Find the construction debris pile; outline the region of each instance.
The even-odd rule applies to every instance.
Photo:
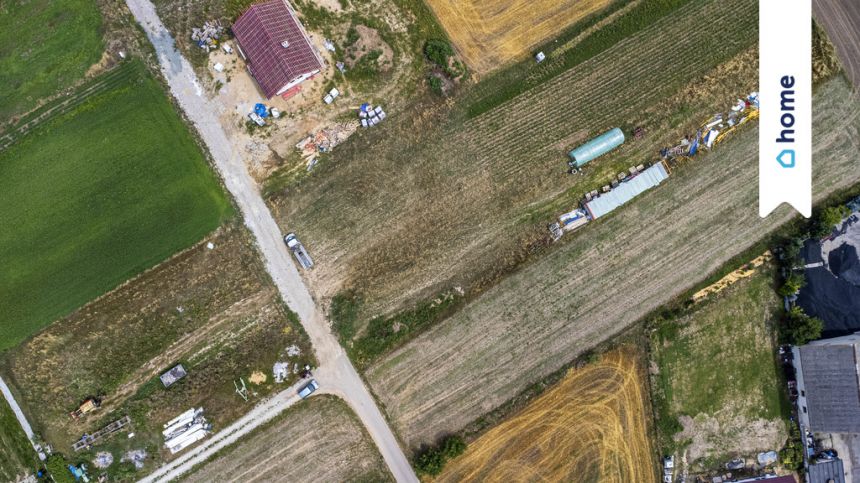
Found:
[[[320,153],[330,152],[333,148],[344,141],[357,130],[358,124],[354,122],[347,122],[345,123],[339,123],[311,134],[296,144],[296,148],[301,152],[302,157],[308,161]]]
[[[727,113],[717,113],[702,124],[695,134],[686,136],[675,146],[662,149],[660,154],[664,159],[675,160],[679,158],[688,158],[696,155],[700,149],[704,148],[709,150],[732,134],[738,127],[759,117],[759,97],[757,92],[753,92],[744,99],[738,99]]]
[[[211,430],[211,426],[204,417],[202,408],[192,408],[166,423],[162,432],[165,439],[165,446],[174,454],[204,438]]]
[[[585,194],[578,207],[560,216],[557,221],[549,225],[550,235],[555,242],[567,232],[576,230],[594,219],[607,214],[644,192],[662,183],[671,173],[670,166],[675,166],[680,160],[692,158],[702,149],[710,150],[734,132],[739,127],[759,117],[759,97],[757,92],[753,92],[744,99],[738,99],[727,113],[717,113],[702,124],[695,134],[686,136],[675,146],[662,149],[660,153],[662,159],[648,166],[641,164],[620,173],[599,190],[593,190]],[[582,165],[618,146],[624,141],[624,135],[616,129],[606,133],[570,152],[572,170],[580,172]],[[641,136],[645,133],[638,127],[633,136]]]
[[[364,102],[359,109],[359,117],[361,126],[365,128],[375,126],[386,118],[386,114],[381,106],[377,105],[375,108],[371,108],[370,104]]]
[[[224,29],[219,20],[205,22],[202,28],[193,28],[192,30],[191,39],[196,42],[198,46],[208,52],[213,49],[217,49],[220,39],[224,32]]]

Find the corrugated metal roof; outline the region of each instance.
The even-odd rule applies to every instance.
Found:
[[[599,197],[585,204],[590,215],[594,219],[604,216],[632,199],[645,191],[657,186],[663,181],[668,178],[668,173],[662,161],[646,169],[634,177],[623,182],[617,187],[608,193],[603,194]]]
[[[233,33],[247,59],[250,70],[266,96],[270,98],[291,81],[300,76],[322,68],[321,60],[311,45],[293,10],[285,0],[271,0],[250,6],[232,26]],[[281,44],[286,40],[290,45],[285,48]]]
[[[799,347],[806,397],[810,428],[817,432],[860,433],[860,386],[858,382],[856,350],[855,346],[850,344],[840,345],[817,345],[813,344]]]
[[[816,463],[808,466],[809,483],[845,483],[843,462],[839,459],[829,461]]]

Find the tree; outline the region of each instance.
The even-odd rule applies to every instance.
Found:
[[[464,453],[467,447],[467,445],[462,437],[454,435],[447,438],[443,445],[443,454],[448,459],[452,459]]]
[[[829,235],[835,226],[839,223],[846,217],[850,215],[850,209],[843,205],[824,208],[818,216],[813,231],[813,235],[820,238]]]
[[[823,322],[817,318],[808,316],[800,307],[795,306],[788,312],[786,328],[788,337],[792,344],[797,345],[802,345],[816,339],[820,338],[823,330]]]
[[[454,51],[450,44],[446,41],[438,39],[430,39],[425,43],[424,50],[425,55],[428,59],[442,68],[446,68],[448,65],[448,59],[454,55]]]
[[[804,286],[806,282],[804,274],[801,272],[797,272],[791,271],[783,284],[778,291],[779,294],[783,296],[790,296],[796,293]]]
[[[444,467],[445,461],[444,455],[442,453],[438,448],[428,448],[416,458],[416,470],[421,473],[429,474],[434,476],[440,474]]]

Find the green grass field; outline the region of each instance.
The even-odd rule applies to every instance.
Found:
[[[0,396],[0,481],[16,481],[16,477],[35,472],[39,460],[36,454],[9,406],[4,399]]]
[[[39,100],[52,95],[80,79],[90,66],[100,59],[103,48],[101,31],[102,19],[96,2],[92,0],[39,0],[0,2],[0,86],[0,125],[11,117],[33,108]]]
[[[145,70],[141,63],[132,62],[121,65],[125,78],[99,91],[87,93],[87,100],[69,112],[45,122],[0,155],[0,254],[3,264],[0,279],[0,326],[5,327],[0,340],[0,351],[13,346],[42,327],[200,239],[232,215],[233,209],[195,142],[156,81]]]
[[[778,449],[779,439],[786,434],[782,420],[785,401],[782,391],[781,377],[776,366],[774,325],[778,320],[781,301],[773,289],[773,268],[766,264],[748,279],[743,279],[685,311],[676,318],[659,321],[653,337],[652,351],[659,373],[654,376],[655,404],[658,416],[657,424],[660,441],[667,452],[694,444],[699,446],[691,455],[691,461],[701,457],[704,461],[726,457],[743,449],[742,438],[749,451]]]

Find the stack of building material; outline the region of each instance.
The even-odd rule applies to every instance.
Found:
[[[359,117],[362,127],[373,127],[386,118],[386,114],[380,105],[373,108],[368,104],[363,104],[360,108],[359,113]]]
[[[218,41],[223,33],[224,30],[219,21],[205,22],[202,28],[193,28],[191,37],[197,44],[200,47],[208,52],[213,48],[217,47]]]
[[[202,439],[209,434],[211,427],[204,417],[202,408],[192,408],[178,416],[164,425],[163,435],[165,438],[165,446],[174,454]]]

